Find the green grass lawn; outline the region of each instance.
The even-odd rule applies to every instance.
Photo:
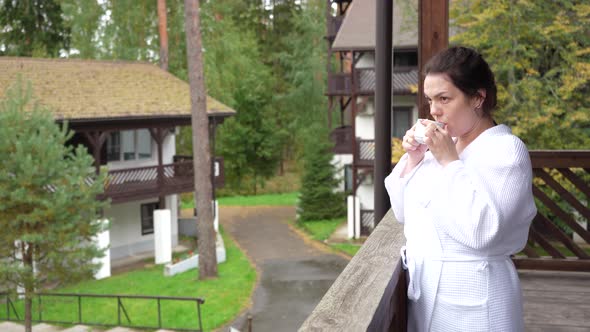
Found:
[[[299,222],[296,225],[310,235],[312,239],[323,242],[328,239],[333,232],[342,224],[346,222],[343,218],[336,218],[338,219],[333,219],[313,221]],[[337,251],[344,252],[350,256],[354,256],[360,248],[361,244],[351,242],[345,243],[328,243],[328,245]]]
[[[353,256],[360,250],[361,246],[361,244],[347,243],[331,243],[330,246],[349,255],[349,256]]]
[[[101,280],[91,280],[57,290],[54,292],[94,294],[113,294],[194,297],[205,298],[205,303],[200,307],[204,331],[210,331],[234,319],[249,302],[256,278],[256,271],[246,257],[223,232],[226,249],[227,261],[218,265],[219,279],[202,281],[198,280],[198,270],[194,269],[171,277],[164,277],[162,265],[133,271]],[[161,306],[163,327],[193,329],[199,328],[195,302],[177,302],[163,300]],[[82,299],[83,321],[107,324],[117,324],[117,306],[116,299]],[[122,301],[134,326],[157,326],[157,302],[153,300],[137,300],[123,299]],[[67,298],[43,298],[43,320],[77,321],[77,299]],[[16,303],[20,317],[24,317],[22,301]],[[0,310],[0,320],[6,319],[6,310]],[[127,325],[124,315],[121,314],[123,324]],[[52,305],[51,301],[59,301],[59,305]],[[34,313],[37,307],[37,301],[34,301]]]
[[[297,200],[299,193],[297,192],[293,192],[289,193],[256,195],[254,196],[240,196],[222,197],[218,198],[219,204],[221,206],[260,206],[264,205],[273,206],[292,206],[296,205]],[[181,201],[181,209],[194,208],[194,200],[190,199]]]
[[[338,226],[344,222],[342,218],[332,219],[313,221],[298,222],[297,225],[299,226],[309,234],[310,234],[313,239],[319,241],[323,241],[329,238],[330,235],[336,230]]]

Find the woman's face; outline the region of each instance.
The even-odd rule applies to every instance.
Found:
[[[424,81],[424,93],[430,105],[430,113],[436,121],[444,123],[450,135],[454,137],[460,137],[470,132],[478,122],[479,117],[475,109],[482,102],[481,98],[470,98],[455,86],[450,80],[446,74],[434,73],[427,75]]]

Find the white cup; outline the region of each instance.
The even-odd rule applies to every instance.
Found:
[[[442,128],[444,127],[444,123],[430,120],[427,119],[418,119],[414,130],[414,138],[417,142],[421,144],[425,144],[425,134],[426,126],[425,126],[420,122],[423,120],[436,124],[438,127]]]

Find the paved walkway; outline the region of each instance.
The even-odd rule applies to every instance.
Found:
[[[327,253],[323,247],[311,241],[305,241],[288,223],[295,218],[295,209],[291,207],[221,207],[220,212],[220,223],[256,265],[260,279],[254,293],[252,306],[249,311],[252,316],[252,332],[281,331],[296,331],[311,312],[349,261],[341,256]],[[247,331],[247,322],[244,315],[230,325],[242,331]]]

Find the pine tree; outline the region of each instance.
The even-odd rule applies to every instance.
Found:
[[[199,218],[197,224],[199,260],[199,280],[218,277],[215,241],[216,237],[213,222],[213,212],[211,206],[212,196],[211,173],[211,161],[209,137],[209,126],[207,116],[205,78],[203,74],[202,45],[200,29],[201,28],[199,10],[200,4],[199,0],[185,0],[187,52],[187,60],[189,71],[189,77],[191,101],[191,119],[193,150],[195,205],[199,214]]]
[[[93,242],[93,237],[103,230],[103,225],[99,220],[97,212],[106,205],[95,198],[103,191],[103,178],[94,176],[93,160],[81,145],[75,149],[65,144],[72,134],[65,125],[61,127],[55,123],[51,114],[32,102],[31,86],[24,87],[20,79],[15,85],[7,90],[0,106],[0,184],[0,254],[0,277],[13,291],[20,286],[25,292],[25,323],[27,331],[31,331],[31,309],[33,293],[49,283],[65,283],[91,277],[98,267],[92,260],[104,254]]]
[[[335,175],[335,168],[332,164],[333,153],[331,151],[332,145],[328,138],[328,133],[323,129],[319,129],[316,125],[315,129],[311,130],[304,148],[304,169],[302,177],[298,210],[299,220],[304,221],[330,219],[345,215],[344,195],[336,190],[339,182]]]

